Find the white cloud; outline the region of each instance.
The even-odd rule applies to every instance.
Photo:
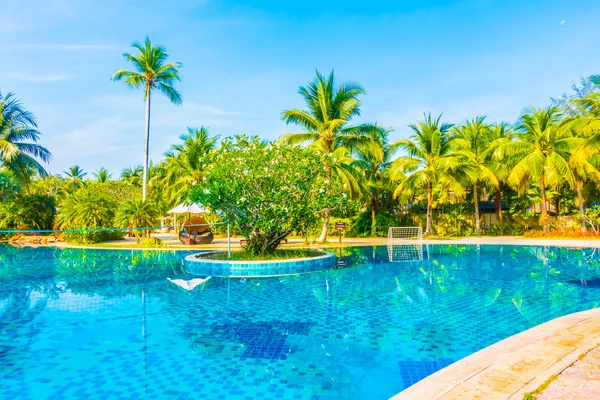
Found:
[[[113,116],[69,131],[58,133],[53,136],[54,145],[52,146],[55,161],[63,158],[70,159],[80,159],[83,157],[115,152],[131,146],[128,140],[130,133],[134,130],[139,131],[139,122],[120,116]]]
[[[567,21],[565,20],[561,20],[560,23],[561,25],[565,25]]]
[[[15,73],[11,73],[4,75],[9,78],[17,81],[28,82],[35,82],[39,83],[44,82],[55,82],[68,80],[76,78],[78,76],[71,74],[36,74],[16,72]]]

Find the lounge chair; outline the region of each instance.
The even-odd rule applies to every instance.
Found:
[[[214,240],[214,236],[207,222],[201,217],[194,216],[184,223],[183,228],[179,233],[179,238],[182,243],[187,245],[204,244],[210,244]]]

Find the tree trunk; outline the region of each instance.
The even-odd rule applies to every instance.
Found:
[[[327,241],[328,232],[330,217],[330,210],[325,208],[324,213],[324,221],[322,229],[318,242],[323,243]],[[327,184],[326,190],[328,195],[330,194],[330,187],[332,175],[331,166],[326,162],[325,166],[326,170],[326,174]]]
[[[581,234],[583,235],[587,235],[587,231],[585,219],[584,205],[583,203],[582,182],[577,181],[576,183],[578,199],[579,207],[579,212],[581,227]]]
[[[495,198],[496,214],[499,221],[501,222],[503,217],[502,210],[502,194],[500,188],[495,194]]]
[[[433,191],[432,184],[428,182],[427,195],[427,211],[426,230],[425,234],[427,235],[431,235],[432,217],[432,209],[433,195]]]
[[[549,232],[548,225],[548,216],[546,206],[545,180],[545,178],[543,172],[542,173],[540,178],[541,198],[542,203],[541,206],[541,217],[543,229],[544,234]]]
[[[147,88],[146,97],[146,126],[145,133],[144,154],[143,177],[142,198],[145,202],[147,195],[147,186],[149,147],[150,120],[151,93],[150,88]]]
[[[322,229],[322,231],[318,240],[318,241],[322,243],[326,242],[328,234],[329,223],[330,219],[330,211],[331,210],[327,209],[324,212],[324,221]]]
[[[371,227],[371,237],[375,237],[376,235],[376,219],[377,207],[377,203],[375,198],[373,198],[371,204],[371,216],[372,220]]]
[[[476,236],[480,236],[481,235],[480,228],[480,213],[479,209],[478,190],[477,185],[475,182],[473,185],[473,194],[475,210],[475,230]]]

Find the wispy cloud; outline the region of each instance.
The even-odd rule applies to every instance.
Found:
[[[44,82],[55,82],[68,80],[72,79],[77,78],[77,75],[71,74],[43,74],[27,73],[16,72],[4,75],[13,80],[25,82],[35,82],[39,83]]]
[[[32,50],[49,51],[79,52],[84,51],[111,51],[118,50],[120,46],[113,44],[99,44],[79,43],[81,44],[73,43],[62,44],[56,43],[23,43],[17,44],[0,45],[0,51]]]
[[[55,159],[64,158],[70,159],[73,158],[80,159],[83,157],[116,152],[132,145],[128,139],[129,133],[138,127],[137,121],[133,121],[121,116],[112,116],[69,131],[58,133],[53,138],[60,144],[54,152]]]

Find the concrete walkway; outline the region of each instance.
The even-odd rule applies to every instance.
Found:
[[[561,317],[525,331],[501,341],[463,359],[429,376],[395,396],[393,400],[436,399],[463,399],[522,400],[526,393],[535,391],[551,377],[564,371],[579,359],[581,354],[585,354],[596,347],[600,339],[600,309],[594,309]],[[558,388],[546,394],[550,396],[560,390],[572,391],[583,390],[590,380],[587,376],[575,373],[565,376],[563,383],[569,387]],[[599,374],[597,364],[594,369],[596,378]],[[561,399],[567,397],[547,397]],[[554,383],[559,386],[561,380]]]
[[[595,400],[600,399],[600,347],[596,347],[561,373],[537,398],[539,400]]]
[[[439,239],[423,240],[418,243],[426,244],[501,245],[544,246],[579,247],[600,247],[600,240],[581,240],[573,239],[569,240],[559,239],[535,239],[519,237],[506,237],[473,237],[453,239]],[[307,246],[302,238],[289,238],[288,244],[282,244],[280,248],[301,247],[327,247],[382,246],[388,245],[387,238],[343,238],[341,245],[338,238],[330,237],[328,243],[324,244],[312,244]],[[175,234],[166,233],[152,234],[167,244],[169,248],[180,249],[193,249],[197,250],[224,249],[228,248],[228,241],[226,237],[218,237],[209,245],[184,246]],[[119,240],[91,246],[96,248],[100,247],[104,244],[108,247],[136,248],[136,238],[126,238],[128,239]],[[233,249],[240,248],[240,240],[243,238],[231,238],[231,245]],[[85,246],[71,246],[74,247],[87,247]],[[64,246],[63,242],[60,246]]]

